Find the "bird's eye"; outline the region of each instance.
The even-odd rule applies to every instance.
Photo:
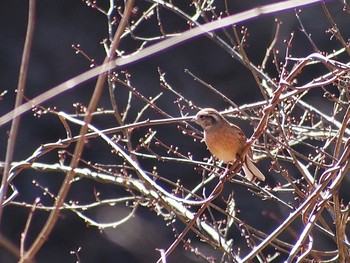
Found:
[[[200,115],[199,118],[203,120],[205,117],[205,115]]]

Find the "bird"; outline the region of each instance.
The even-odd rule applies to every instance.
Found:
[[[246,177],[250,181],[254,181],[256,177],[261,181],[265,181],[265,177],[259,169],[254,165],[252,158],[252,148],[245,150],[247,143],[247,138],[241,128],[225,119],[220,113],[220,112],[212,108],[204,108],[197,113],[194,120],[197,124],[201,126],[204,132],[204,141],[211,154],[220,160],[227,164],[235,162],[239,158],[243,163],[242,167]]]

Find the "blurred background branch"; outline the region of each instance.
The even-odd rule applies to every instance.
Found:
[[[349,85],[348,31],[349,11],[347,3],[342,1],[284,1],[257,7],[246,3],[235,3],[228,1],[136,1],[127,8],[128,1],[87,1],[77,3],[61,2],[50,6],[42,2],[37,5],[37,23],[31,51],[33,56],[23,97],[28,103],[21,109],[23,128],[16,128],[17,142],[13,145],[13,162],[5,161],[6,153],[1,156],[3,211],[1,216],[0,262],[68,262],[73,260],[81,262],[233,262],[346,262],[350,260],[347,224],[349,211]],[[233,176],[224,176],[226,165],[213,158],[203,143],[201,128],[191,121],[198,110],[205,107],[215,107],[232,122],[240,126],[248,136],[258,166],[266,176],[266,182],[248,182],[237,169],[240,165],[232,164]],[[6,146],[15,93],[12,77],[1,77],[0,102],[2,145]],[[5,62],[5,75],[16,76],[17,68],[13,66],[22,47],[18,46],[7,54],[1,49]],[[13,32],[20,32],[3,40],[4,46],[22,41],[17,38],[26,23],[23,19],[13,25]],[[101,98],[93,98],[94,78],[100,74]],[[84,150],[74,151],[79,141],[83,142]],[[52,229],[40,235],[47,221]],[[0,17],[5,22],[14,18],[15,14]],[[48,218],[55,211],[55,221]]]

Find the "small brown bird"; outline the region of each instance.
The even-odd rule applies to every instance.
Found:
[[[265,177],[261,172],[254,164],[252,160],[252,150],[248,149],[243,157],[242,155],[246,145],[246,137],[242,130],[237,126],[227,121],[217,110],[210,108],[206,108],[201,110],[196,114],[195,121],[198,124],[204,129],[204,140],[210,152],[225,163],[233,162],[238,158],[243,161],[243,170],[247,179],[251,181],[256,178],[264,182]]]

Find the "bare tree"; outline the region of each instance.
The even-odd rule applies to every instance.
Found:
[[[347,228],[349,208],[346,200],[349,169],[349,69],[348,56],[350,52],[346,29],[337,24],[339,13],[349,20],[349,7],[345,1],[286,1],[254,8],[247,11],[237,11],[237,6],[229,1],[153,1],[87,1],[81,4],[106,17],[107,29],[101,47],[105,52],[105,59],[100,61],[78,44],[72,46],[73,50],[90,64],[91,69],[33,98],[25,97],[26,78],[36,15],[35,0],[30,0],[28,26],[16,103],[13,111],[0,117],[1,126],[11,121],[0,197],[0,220],[9,207],[18,207],[28,212],[27,223],[17,226],[22,229],[19,248],[10,244],[4,235],[1,241],[3,247],[17,255],[20,262],[41,261],[37,254],[44,244],[50,242],[49,238],[62,213],[70,213],[87,225],[99,229],[115,241],[121,237],[127,239],[134,229],[142,238],[157,239],[154,243],[139,245],[154,248],[149,253],[158,258],[158,262],[171,262],[174,250],[189,251],[200,262],[340,262],[350,262]],[[205,75],[185,68],[184,74],[189,80],[186,88],[178,86],[181,81],[172,80],[175,76],[171,70],[174,61],[166,61],[166,68],[159,66],[154,75],[158,82],[157,86],[145,84],[142,72],[134,68],[161,53],[171,52],[185,42],[193,41],[200,36],[202,41],[211,41],[227,58],[240,63],[251,76],[260,99],[241,105],[235,101],[235,94],[247,94],[246,83],[239,83],[229,90],[209,83]],[[220,108],[230,121],[245,125],[250,124],[252,132],[247,142],[247,147],[252,147],[257,165],[264,171],[267,181],[259,183],[247,181],[240,173],[242,164],[238,160],[228,168],[210,155],[201,142],[203,133],[191,119],[199,109],[207,106]],[[50,142],[42,142],[32,154],[20,161],[14,160],[16,138],[21,136],[19,125],[21,114],[31,109],[36,117],[60,120],[55,128],[65,131],[66,136]],[[94,90],[87,105],[78,98],[71,109],[47,106],[51,98],[61,98],[63,92],[82,85],[97,76]],[[15,181],[29,173],[36,175],[31,185],[40,192],[33,202],[24,198]],[[254,26],[264,19],[270,19],[275,25],[268,43],[253,35]],[[164,224],[159,229],[169,242],[165,243],[158,240],[157,228],[142,221],[134,221],[145,211]],[[86,181],[105,187],[81,193]],[[45,212],[45,224],[39,227],[33,223],[37,214]],[[325,49],[314,36],[315,32],[328,38],[329,44]],[[55,177],[42,182],[40,176],[49,174],[62,174],[65,178]],[[109,97],[109,106],[100,106],[101,96]],[[313,31],[319,21],[326,25],[322,32]],[[82,262],[80,248],[72,252],[78,262]],[[220,67],[221,60],[215,60],[207,67]],[[129,226],[130,232],[117,231],[125,224]],[[267,52],[256,56],[252,47]],[[297,24],[298,32],[291,30],[293,22]],[[137,247],[130,245],[136,253],[141,253]],[[113,187],[113,194],[109,193],[108,187]],[[59,190],[51,190],[58,183]]]

